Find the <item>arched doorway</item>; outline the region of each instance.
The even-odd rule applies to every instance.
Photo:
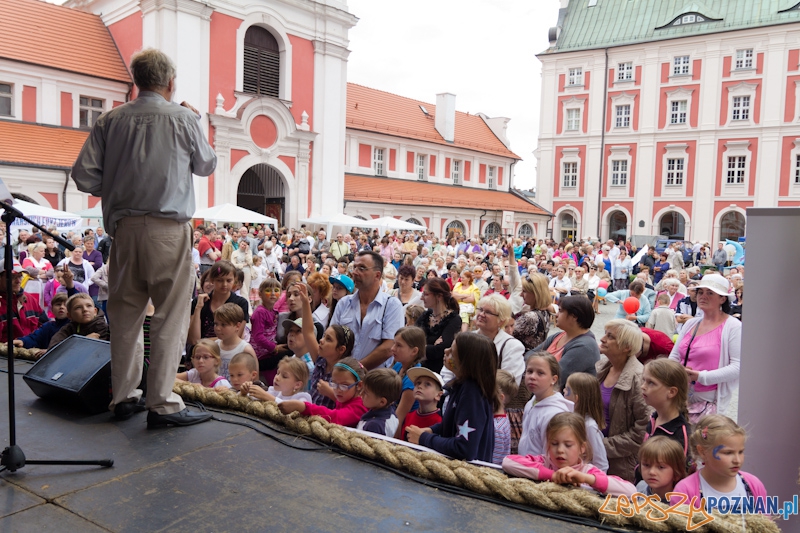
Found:
[[[527,239],[533,237],[533,229],[531,225],[526,223],[519,226],[518,236],[523,239]]]
[[[448,225],[446,229],[448,239],[462,235],[464,235],[466,231],[465,226],[461,222],[457,220],[452,220]]]
[[[616,242],[621,239],[627,239],[627,217],[623,212],[616,210],[609,215],[609,234],[608,238],[613,240]]]
[[[407,221],[406,222],[413,224],[416,224],[422,226],[423,224],[418,219],[414,218],[409,218],[405,220]]]
[[[570,212],[564,212],[559,219],[560,223],[561,239],[563,241],[574,241],[576,238],[578,226],[574,217]]]
[[[501,234],[501,227],[496,222],[491,222],[485,226],[485,239],[497,239]]]
[[[237,192],[237,205],[277,219],[280,225],[285,225],[285,194],[283,178],[275,168],[265,164],[257,164],[245,171],[240,180]]]
[[[737,211],[729,211],[722,216],[720,223],[720,241],[724,241],[727,239],[738,242],[739,237],[744,237],[746,223],[745,216]]]
[[[684,239],[685,229],[685,219],[679,212],[671,211],[664,214],[659,221],[659,235],[672,239]]]

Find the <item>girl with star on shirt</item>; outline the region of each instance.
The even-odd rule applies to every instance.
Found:
[[[445,366],[455,374],[455,378],[445,386],[447,393],[442,422],[429,428],[406,427],[409,442],[422,445],[457,459],[491,462],[494,445],[494,431],[493,414],[497,406],[496,384],[497,362],[496,350],[491,340],[484,336],[474,333],[460,333],[451,347],[445,351]]]

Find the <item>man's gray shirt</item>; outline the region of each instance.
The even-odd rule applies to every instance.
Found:
[[[113,237],[117,222],[124,217],[151,215],[187,223],[195,213],[195,199],[192,175],[209,176],[216,168],[216,156],[204,135],[197,117],[193,111],[164,99],[160,94],[143,90],[136,99],[101,115],[96,122],[72,169],[72,177],[79,190],[102,197],[102,207],[106,231]]]

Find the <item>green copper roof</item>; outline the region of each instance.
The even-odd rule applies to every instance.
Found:
[[[545,52],[552,53],[610,47],[653,41],[796,22],[800,22],[800,0],[571,0],[567,8],[562,9],[559,17],[561,29],[557,42]],[[703,22],[674,25],[681,15],[701,15]]]

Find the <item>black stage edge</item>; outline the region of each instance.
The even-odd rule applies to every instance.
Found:
[[[18,440],[30,455],[38,457],[58,456],[67,449],[82,454],[113,457],[115,468],[30,465],[0,480],[0,531],[76,531],[85,532],[114,531],[181,532],[238,531],[337,532],[354,531],[409,532],[418,531],[509,531],[582,533],[601,530],[547,518],[431,488],[366,463],[329,451],[300,451],[284,445],[245,427],[213,421],[186,428],[146,430],[146,412],[124,422],[112,422],[111,413],[92,415],[38,399],[16,375]],[[293,445],[315,449],[315,443],[288,437]],[[8,407],[5,392],[0,385],[0,414]],[[31,365],[18,361],[16,371],[25,373]],[[0,368],[6,368],[6,360],[0,360]]]

